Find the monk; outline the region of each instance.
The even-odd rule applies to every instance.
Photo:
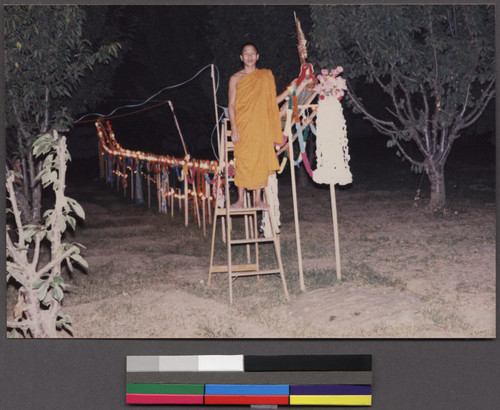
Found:
[[[261,192],[267,185],[268,176],[280,168],[273,144],[283,142],[281,123],[278,105],[292,92],[288,89],[277,97],[274,77],[271,71],[267,69],[260,69],[256,67],[259,55],[256,45],[252,43],[246,43],[241,47],[240,56],[244,68],[231,76],[229,83],[228,109],[231,126],[231,138],[234,144],[235,168],[235,184],[238,188],[238,199],[230,208],[243,208],[245,189],[256,190],[255,208],[269,209],[269,205],[262,201]]]

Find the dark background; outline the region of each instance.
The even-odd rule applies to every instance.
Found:
[[[203,354],[373,354],[373,409],[496,409],[499,401],[500,352],[498,340],[199,340],[12,340],[0,338],[0,409],[89,409],[150,408],[146,406],[125,406],[125,356],[132,355]],[[123,104],[122,100],[145,99],[163,87],[186,80],[215,58],[201,40],[199,31],[206,22],[204,13],[184,14],[181,9],[176,17],[177,25],[165,25],[166,32],[184,27],[190,30],[172,33],[173,41],[165,43],[158,27],[164,25],[166,17],[157,11],[135,9],[148,14],[151,24],[139,31],[145,36],[126,58],[125,63],[115,77],[115,95],[96,109],[106,113]],[[201,74],[193,90],[161,96],[172,100],[189,148],[199,150],[200,155],[210,156],[210,144],[206,137],[213,126],[213,111],[210,79],[208,71]],[[129,117],[130,122],[114,121],[113,126],[123,146],[152,152],[182,154],[171,120],[168,107],[164,105],[141,118],[137,116]],[[70,175],[75,179],[92,177],[97,174],[97,162],[88,164],[97,155],[97,143],[94,129],[91,123],[89,127],[75,128],[70,147],[74,159]],[[374,152],[386,161],[384,166],[399,167],[397,160],[385,147],[384,139],[376,136],[370,128],[348,115],[348,127],[357,137],[350,143],[351,155],[360,161],[352,167],[362,167],[363,154]],[[495,147],[486,135],[481,139],[465,141],[454,148],[449,160],[450,166],[458,169],[464,158],[494,162]],[[209,106],[209,112],[201,115],[209,120],[193,123],[187,120],[193,111]],[[232,73],[229,68],[221,73],[220,82],[225,84]],[[289,66],[290,81],[296,75],[297,67]],[[235,57],[234,72],[238,69],[237,51],[230,50]],[[285,78],[277,79],[278,90],[285,85]],[[266,49],[261,47],[262,64],[264,68]],[[5,300],[5,287],[1,287],[0,300]],[[140,141],[137,136],[136,126],[142,130]],[[5,323],[4,303],[0,302],[2,314]],[[227,103],[224,96],[219,96],[221,105]],[[299,2],[287,1],[272,4],[290,4]],[[193,48],[186,49],[185,44],[192,42]],[[165,71],[166,63],[173,70]],[[146,1],[141,4],[160,4]],[[217,1],[221,5],[229,2]]]

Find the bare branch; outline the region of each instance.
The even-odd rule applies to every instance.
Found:
[[[364,52],[360,43],[359,40],[355,40],[363,56],[369,65],[373,76],[381,88],[385,91],[387,85],[382,82],[380,78],[376,75],[376,70],[373,64],[373,62],[372,58],[368,57],[368,54]]]
[[[24,320],[19,322],[15,321],[7,321],[6,326],[8,328],[14,329],[25,328],[23,327],[29,328],[35,324],[31,321],[33,320]]]
[[[428,152],[432,152],[436,149],[435,148],[431,149],[429,137],[429,131],[430,115],[430,111],[429,106],[424,88],[422,84],[420,84],[420,88],[423,101],[424,105],[425,121],[424,133],[426,142],[426,145]]]
[[[21,218],[21,212],[19,209],[16,197],[15,196],[15,191],[13,186],[14,176],[12,173],[7,176],[6,184],[9,195],[9,199],[11,203],[13,212],[15,219],[16,225],[18,232],[18,246],[20,247],[25,246],[25,240],[24,229]]]
[[[20,117],[18,111],[17,106],[14,101],[15,99],[13,94],[12,91],[9,91],[9,95],[10,95],[12,99],[12,103],[13,111],[19,126],[19,128],[25,137],[25,138],[29,138],[30,134],[29,133],[26,129],[24,123]]]
[[[46,273],[50,271],[53,267],[60,263],[75,252],[76,246],[73,246],[70,248],[62,254],[56,259],[51,260],[50,262],[45,265],[42,269],[37,272],[38,277],[42,276]]]
[[[348,94],[350,98],[351,98],[355,105],[372,123],[376,123],[382,126],[387,126],[395,128],[394,127],[394,123],[389,121],[385,121],[375,117],[369,113],[358,99],[357,97],[350,87],[348,85]]]
[[[439,160],[439,164],[443,167],[449,154],[451,150],[452,145],[454,141],[457,137],[459,135],[450,135],[447,140],[446,143],[446,147],[444,151],[443,151]]]
[[[38,263],[40,252],[40,246],[41,242],[40,235],[36,234],[38,235],[35,235],[35,248],[33,257],[31,263],[32,268],[36,270]]]
[[[440,152],[444,152],[444,147],[446,139],[446,130],[447,129],[443,128],[441,130],[441,137],[440,148]],[[447,142],[449,145],[449,138]]]
[[[26,256],[19,251],[12,242],[11,239],[7,232],[6,238],[7,240],[7,250],[10,254],[13,259],[15,264],[21,268],[19,274],[16,272],[11,270],[10,273],[19,283],[23,283],[24,275],[22,274],[28,270],[24,268],[28,266],[28,262],[25,260]]]
[[[495,90],[492,88],[495,82],[494,78],[490,83],[487,88],[483,93],[475,109],[471,110],[469,114],[465,116],[463,126],[460,128],[466,128],[474,123],[484,111],[486,107],[491,100],[495,95]]]
[[[48,129],[49,121],[49,100],[50,92],[48,87],[46,85],[45,88],[45,105],[46,103],[45,112],[45,117],[43,126],[42,131],[42,133],[46,133]]]
[[[396,145],[404,157],[405,158],[412,164],[415,165],[419,165],[419,163],[411,158],[406,152],[403,148],[399,141],[396,140]]]
[[[471,82],[469,81],[466,92],[466,95],[465,100],[463,104],[463,108],[460,114],[460,116],[462,119],[464,115],[467,107],[468,100],[470,93]],[[470,75],[469,78],[470,80]]]

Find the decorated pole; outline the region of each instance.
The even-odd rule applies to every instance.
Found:
[[[340,66],[329,72],[325,70],[317,77],[319,82],[316,87],[319,97],[317,118],[316,147],[317,167],[313,174],[313,180],[318,183],[329,184],[334,232],[336,271],[336,276],[338,280],[342,278],[341,274],[340,251],[335,191],[335,184],[345,185],[352,182],[352,176],[348,164],[350,157],[348,152],[346,124],[340,102],[346,88],[345,80],[338,76],[343,70]]]
[[[332,214],[334,233],[335,256],[336,270],[336,278],[340,281],[342,277],[341,274],[340,251],[338,227],[337,212],[336,205],[335,188],[335,184],[330,184],[330,192],[331,202]]]
[[[219,158],[220,158],[220,129],[219,124],[218,109],[216,91],[216,86],[214,68],[214,64],[211,64],[211,70],[212,86],[213,92],[214,108],[216,125],[217,139]]]
[[[296,185],[295,168],[294,159],[293,142],[291,128],[291,119],[292,113],[291,104],[292,100],[290,98],[290,103],[287,112],[287,118],[285,128],[285,133],[288,137],[289,156],[291,179],[292,195],[296,240],[297,253],[299,273],[299,283],[301,292],[306,290],[303,272],[303,268],[300,233],[297,199]]]
[[[185,224],[186,228],[188,225],[188,184],[187,175],[183,169],[183,177],[184,197],[184,208]]]
[[[299,284],[301,291],[305,291],[306,289],[303,271],[303,267],[298,210],[297,200],[296,183],[294,158],[293,143],[293,136],[291,131],[292,125],[292,118],[293,100],[304,88],[307,82],[306,76],[311,69],[309,64],[306,63],[307,54],[306,41],[305,37],[301,28],[300,23],[294,11],[294,17],[297,30],[298,43],[297,47],[301,66],[301,72],[293,93],[287,105],[287,109],[285,129],[285,133],[288,137],[289,154],[293,207],[296,238],[296,242],[299,274]],[[300,122],[299,118],[295,119]]]
[[[147,181],[148,197],[148,208],[151,208],[151,188],[150,179],[151,169],[150,164],[148,161],[146,164],[147,174],[146,172],[147,177]]]
[[[179,126],[177,118],[175,114],[173,105],[171,101],[168,101],[170,107],[174,118],[174,121],[180,137],[184,152],[186,156],[188,155],[187,150],[183,137],[182,133]]]

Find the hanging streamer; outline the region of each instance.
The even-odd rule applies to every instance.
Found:
[[[141,205],[145,204],[144,203],[142,187],[142,180],[141,175],[142,171],[141,162],[138,160],[136,160],[135,187],[136,193],[135,197],[136,201],[136,204]]]

